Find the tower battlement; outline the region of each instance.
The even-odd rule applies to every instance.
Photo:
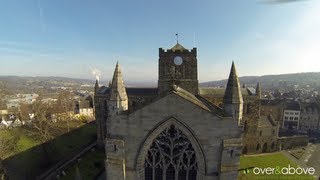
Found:
[[[163,54],[164,53],[170,53],[174,54],[179,53],[190,53],[194,55],[195,56],[197,56],[197,48],[193,47],[195,48],[189,49],[176,49],[178,50],[167,49],[159,48],[159,56]]]
[[[159,71],[158,86],[159,94],[165,93],[165,92],[170,90],[173,85],[176,85],[188,91],[193,94],[198,94],[198,84],[197,61],[197,49],[195,48],[189,50],[183,47],[181,44],[178,43],[171,48],[172,49],[167,49],[159,48]]]

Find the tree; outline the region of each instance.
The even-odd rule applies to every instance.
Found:
[[[8,112],[10,115],[10,119],[13,120],[21,115],[19,113],[19,108],[15,107],[10,107],[9,109],[8,107]]]
[[[11,88],[8,88],[7,82],[3,81],[1,81],[0,84],[0,96],[11,95],[15,94],[9,89]]]
[[[10,139],[5,137],[0,137],[0,159],[5,159],[3,158],[9,157],[7,156],[15,150],[15,145],[17,141],[17,138],[15,137],[11,137]]]
[[[48,103],[44,103],[41,100],[34,102],[32,106],[34,114],[35,114],[34,119],[35,119],[32,124],[33,126],[37,131],[38,136],[40,141],[43,143],[53,138],[53,137],[50,132],[52,131],[50,131],[53,127],[52,128],[52,123],[53,123],[51,118],[52,114],[52,105],[51,107]]]
[[[72,118],[72,116],[71,114],[73,110],[74,106],[73,107],[73,102],[74,104],[72,94],[68,91],[61,91],[58,96],[58,99],[56,103],[55,108],[54,107],[57,117],[57,119],[61,121],[66,121],[67,123],[67,127],[69,133],[70,130],[69,122]]]
[[[38,138],[41,143],[41,147],[44,154],[46,160],[47,160],[43,166],[47,166],[51,165],[52,159],[50,155],[49,150],[52,151],[54,147],[50,147],[50,143],[47,142],[55,137],[52,133],[54,132],[54,130],[53,123],[51,118],[52,114],[52,105],[51,107],[49,103],[44,103],[40,100],[38,100],[32,104],[33,111],[35,115],[32,124],[33,130],[32,128],[30,132],[35,134]]]
[[[32,105],[24,103],[20,103],[20,120],[25,121],[29,121],[30,119],[30,115],[29,115],[32,111]]]

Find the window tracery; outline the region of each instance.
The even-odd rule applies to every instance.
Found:
[[[173,125],[171,125],[159,134],[154,140],[147,153],[145,160],[145,180],[197,180],[197,175],[198,167],[197,165],[196,154],[192,145],[190,141],[182,131],[177,128]]]

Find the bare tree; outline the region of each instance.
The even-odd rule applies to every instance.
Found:
[[[10,107],[9,109],[8,107],[8,112],[10,115],[10,119],[13,120],[21,115],[19,113],[19,108],[17,107]]]
[[[20,120],[25,121],[31,120],[30,119],[30,115],[29,115],[32,111],[32,105],[24,103],[20,103],[20,109],[19,107],[20,113],[20,117],[19,115]]]
[[[11,152],[12,151],[12,147],[10,141],[7,139],[3,137],[0,137],[0,159],[3,159],[7,157],[7,154]]]
[[[41,142],[44,143],[53,138],[53,137],[50,130],[53,128],[53,123],[51,118],[52,112],[52,105],[51,107],[48,103],[44,103],[40,100],[33,103],[33,111],[35,115],[34,118],[35,119],[32,124],[35,129],[37,130],[36,132]]]
[[[67,123],[67,127],[68,133],[70,130],[69,121],[72,119],[72,115],[71,114],[73,110],[74,106],[73,107],[73,102],[74,104],[72,94],[68,91],[63,91],[59,93],[58,98],[55,109],[55,111],[57,115],[57,119],[62,121],[66,121]]]
[[[34,119],[32,123],[32,127],[33,127],[30,132],[36,135],[41,143],[41,147],[45,157],[46,161],[44,165],[44,166],[48,166],[50,165],[52,161],[52,157],[50,155],[49,150],[51,150],[55,147],[50,147],[50,143],[47,142],[55,137],[54,136],[53,134],[55,127],[54,129],[53,123],[51,118],[52,114],[52,105],[51,107],[49,103],[44,103],[40,100],[35,101],[32,106],[33,107],[34,117]]]
[[[14,152],[16,151],[16,145],[19,138],[17,135],[11,135],[9,136],[5,134],[1,134],[0,139],[0,159],[4,159],[6,158]]]

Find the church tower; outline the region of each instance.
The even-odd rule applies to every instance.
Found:
[[[185,48],[177,42],[177,44],[170,49],[165,50],[159,47],[159,66],[158,74],[159,72],[158,85],[158,90],[159,94],[165,93],[166,91],[170,90],[173,85],[176,85],[184,89],[193,94],[198,94],[198,85],[197,62],[197,49],[195,48],[189,50]]]
[[[116,115],[120,112],[124,111],[128,109],[128,98],[123,80],[121,71],[120,66],[117,61],[116,67],[114,72],[112,81],[110,89],[110,97],[108,103],[109,116],[110,115]]]
[[[240,86],[240,84],[236,71],[236,69],[233,61],[232,64],[231,69],[224,96],[223,101],[223,106],[227,114],[231,116],[237,120],[239,126],[243,124],[240,123],[242,122],[243,104],[243,100],[241,91]]]
[[[244,154],[256,152],[256,150],[260,148],[260,145],[256,145],[259,144],[257,140],[261,134],[258,133],[259,124],[259,120],[261,116],[260,114],[261,104],[260,100],[261,98],[261,88],[259,83],[257,83],[256,91],[256,95],[252,101],[247,104],[247,112],[245,113],[244,122],[244,131],[243,142],[244,146],[243,151]]]

